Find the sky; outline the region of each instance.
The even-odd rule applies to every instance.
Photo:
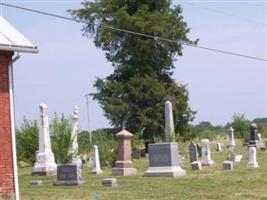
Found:
[[[1,15],[36,45],[40,52],[36,54],[23,53],[21,57],[14,65],[16,123],[19,127],[25,115],[28,119],[37,119],[39,111],[38,105],[43,102],[47,104],[50,120],[55,112],[67,115],[72,114],[75,105],[79,106],[80,129],[88,129],[88,123],[85,94],[95,92],[93,84],[97,77],[104,78],[113,72],[113,66],[106,60],[104,52],[94,46],[92,38],[83,37],[81,29],[82,24],[24,11],[1,6]],[[245,114],[246,118],[251,120],[257,117],[267,117],[267,62],[217,53],[191,47],[184,47],[183,57],[177,57],[173,78],[178,82],[187,85],[190,99],[189,103],[192,109],[198,112],[193,123],[195,124],[201,121],[209,121],[215,125],[223,125],[231,121],[234,113]],[[190,28],[189,37],[193,39],[200,38],[199,45],[267,59],[267,1],[185,1],[175,0],[173,4],[182,4],[184,18]],[[81,8],[80,1],[23,1],[1,0],[3,2],[65,16],[70,17],[66,10]],[[90,122],[90,131],[98,128],[111,127],[98,103],[90,98],[89,104]]]

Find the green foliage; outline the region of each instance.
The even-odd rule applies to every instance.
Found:
[[[38,129],[36,119],[35,121],[27,120],[25,117],[19,129],[16,129],[16,139],[17,153],[17,157],[18,161],[22,161],[28,163],[32,165],[34,163],[35,159],[35,153],[38,149]]]
[[[67,118],[62,114],[60,118],[55,112],[54,119],[51,121],[50,126],[50,132],[52,140],[52,146],[53,152],[55,156],[56,162],[59,164],[63,164],[69,162],[71,158],[68,154],[68,150],[70,142],[71,136],[71,132],[72,120]]]
[[[175,124],[176,124],[175,130],[181,137],[186,138],[190,137],[188,122],[192,120],[194,113],[190,108],[188,104],[188,93],[185,86],[178,84],[173,81],[171,76],[173,72],[175,56],[182,55],[182,46],[180,42],[174,43],[159,41],[157,37],[169,38],[179,41],[191,42],[187,36],[189,30],[181,15],[182,11],[180,6],[170,7],[170,1],[166,0],[156,1],[139,0],[123,1],[115,1],[99,0],[101,1],[89,2],[85,1],[81,9],[70,11],[75,18],[81,19],[90,22],[83,27],[84,34],[94,38],[95,45],[105,51],[107,60],[111,62],[115,68],[114,73],[108,76],[105,80],[97,79],[95,85],[97,92],[92,96],[98,100],[105,113],[106,116],[114,127],[120,129],[125,128],[135,134],[141,127],[145,127],[143,139],[153,141],[164,133],[164,104],[167,99],[173,103]],[[112,29],[108,29],[103,26],[95,26],[98,23],[120,28],[144,33],[155,36],[154,38],[149,38],[119,31]]]
[[[246,119],[244,114],[235,113],[233,117],[233,119],[232,126],[235,131],[235,135],[239,138],[244,138],[248,136],[249,132],[250,125],[250,121],[249,121]]]

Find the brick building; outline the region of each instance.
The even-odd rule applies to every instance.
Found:
[[[0,198],[10,197],[14,197],[18,200],[19,198],[18,182],[17,173],[16,149],[14,125],[13,80],[13,69],[12,64],[20,57],[19,52],[37,53],[38,51],[37,47],[35,46],[26,38],[12,26],[2,17],[0,15]]]

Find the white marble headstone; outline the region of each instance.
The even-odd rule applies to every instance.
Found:
[[[231,147],[235,147],[236,146],[234,136],[234,130],[231,126],[229,130],[228,138],[229,142],[228,140],[228,145],[226,146]]]
[[[78,106],[76,106],[74,107],[73,120],[73,124],[72,126],[71,139],[68,154],[71,155],[72,159],[71,163],[74,164],[76,164],[80,166],[82,165],[82,162],[78,154],[78,143],[77,139],[78,129],[78,119],[79,121],[78,114]]]
[[[207,166],[214,164],[214,162],[211,158],[211,154],[210,150],[209,141],[208,139],[205,139],[201,140],[201,152],[202,156],[201,161],[202,165]]]
[[[256,157],[256,147],[250,146],[252,147],[249,147],[248,151],[249,161],[247,165],[248,167],[253,168],[257,168],[259,167]]]
[[[93,156],[92,169],[92,173],[94,173],[98,174],[102,173],[102,170],[101,169],[99,155],[98,146],[94,145],[93,146]]]
[[[36,153],[36,161],[34,165],[33,174],[34,175],[54,175],[56,174],[57,166],[55,162],[54,154],[52,153],[49,129],[49,122],[47,112],[47,105],[43,103],[39,106],[40,110],[39,129],[39,149]]]

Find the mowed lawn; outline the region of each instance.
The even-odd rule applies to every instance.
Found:
[[[242,200],[267,200],[267,151],[257,151],[257,158],[260,168],[258,169],[249,169],[246,167],[248,162],[247,147],[242,145],[239,141],[235,151],[238,154],[242,154],[243,158],[241,162],[236,164],[233,171],[222,171],[222,164],[226,157],[227,153],[226,147],[222,152],[215,152],[215,143],[211,143],[212,158],[216,163],[210,167],[206,167],[201,171],[192,171],[187,156],[185,159],[185,163],[186,176],[177,178],[165,178],[143,177],[144,172],[148,166],[148,160],[142,159],[134,160],[134,164],[138,171],[138,175],[131,177],[117,177],[118,187],[114,188],[103,187],[101,184],[101,178],[111,177],[111,168],[103,168],[103,174],[99,175],[89,174],[89,168],[83,168],[83,177],[87,182],[81,186],[53,186],[56,177],[35,177],[31,176],[31,172],[32,168],[19,169],[20,196],[22,200],[54,200],[58,199],[71,200],[79,200],[83,199],[94,200],[140,200],[157,199],[166,200],[170,199],[177,200],[187,199],[189,200],[196,199],[200,200],[209,199]],[[32,186],[29,184],[31,180],[43,180],[43,186]],[[186,152],[184,148],[182,153]]]

